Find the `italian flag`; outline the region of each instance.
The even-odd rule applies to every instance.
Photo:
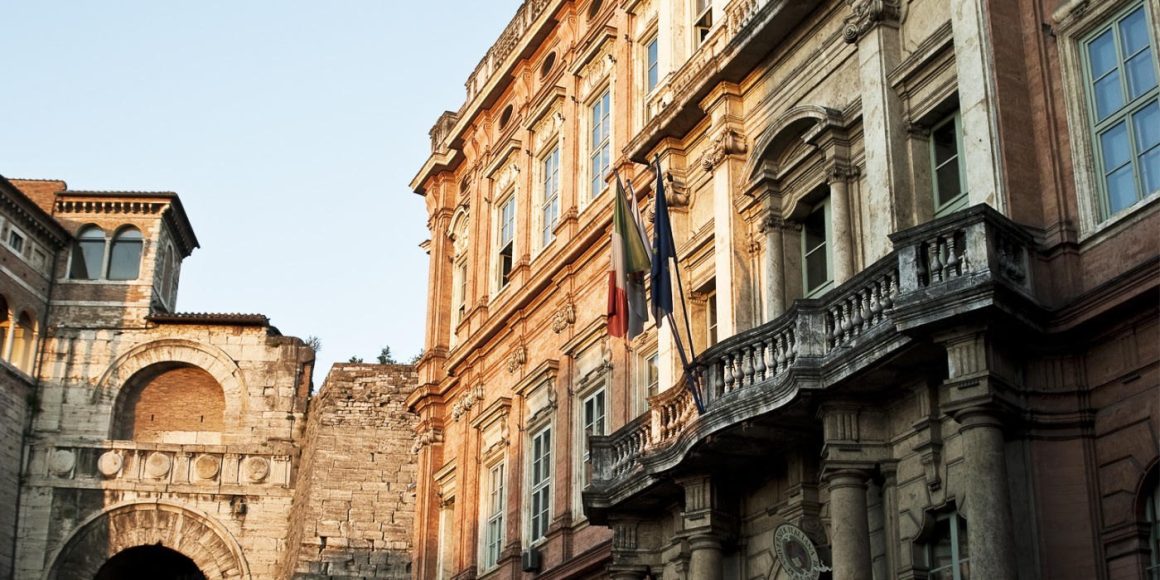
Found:
[[[629,205],[622,183],[617,174],[616,198],[614,206],[611,240],[612,255],[609,276],[608,313],[607,323],[610,336],[633,338],[642,332],[644,323],[647,319],[647,308],[645,303],[644,274],[650,271],[651,267],[648,251]]]

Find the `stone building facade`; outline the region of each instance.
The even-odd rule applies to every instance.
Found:
[[[422,578],[819,578],[1160,578],[1160,362],[1157,289],[1160,282],[1160,109],[1156,4],[1138,0],[702,0],[527,0],[469,78],[464,106],[443,115],[431,131],[431,155],[411,185],[428,202],[431,266],[426,351],[409,405],[421,416],[415,566]],[[645,163],[657,158],[664,173],[697,361],[687,371],[678,364],[669,325],[625,342],[604,332],[612,172],[617,169],[648,208],[655,189]],[[707,409],[698,414],[689,385],[699,385]]]
[[[349,401],[335,397],[310,398],[314,351],[297,338],[283,336],[261,315],[177,313],[175,307],[181,263],[198,244],[177,195],[165,192],[103,192],[70,190],[63,181],[1,180],[0,300],[4,306],[0,327],[0,392],[5,420],[0,433],[0,578],[117,578],[143,568],[174,578],[314,578],[312,574],[285,575],[299,560],[316,532],[311,517],[332,487],[387,485],[394,496],[364,521],[354,514],[344,526],[379,525],[377,544],[360,552],[360,557],[392,562],[378,577],[407,578],[408,483],[413,481],[413,461],[405,448],[411,443],[413,420],[400,407],[415,382],[409,367],[370,367],[355,380],[342,371],[322,392],[357,392],[367,404],[363,421],[381,425],[375,453],[347,458],[350,471],[302,468],[303,457],[328,457],[333,447],[312,448],[311,441],[333,442],[332,423],[317,418],[340,416]],[[354,484],[322,481],[347,476],[369,478]]]

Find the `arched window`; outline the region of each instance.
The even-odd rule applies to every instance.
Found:
[[[113,239],[107,275],[108,280],[134,280],[138,278],[143,244],[143,236],[137,228],[129,226],[119,231]]]
[[[19,369],[31,375],[32,364],[35,347],[35,317],[25,310],[19,315],[14,332],[10,362]]]
[[[104,259],[106,240],[104,231],[96,226],[87,226],[78,233],[73,249],[70,275],[70,279],[87,280],[93,280],[99,278]]]

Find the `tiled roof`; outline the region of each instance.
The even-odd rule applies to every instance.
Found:
[[[260,314],[230,313],[183,313],[154,313],[148,316],[147,320],[154,323],[185,324],[230,325],[255,326],[269,326],[269,318]]]

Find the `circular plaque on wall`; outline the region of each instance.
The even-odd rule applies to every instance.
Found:
[[[216,477],[220,471],[221,461],[218,457],[211,455],[199,455],[194,462],[194,472],[198,479],[205,480],[210,480]]]
[[[794,580],[817,580],[822,572],[831,569],[822,563],[813,543],[803,530],[793,524],[783,524],[776,529],[774,535],[774,546],[777,557],[784,571]]]
[[[265,458],[259,457],[249,457],[243,461],[242,466],[243,473],[247,480],[253,483],[259,483],[263,481],[268,477],[270,470],[269,462]]]
[[[97,465],[99,472],[106,477],[114,477],[119,473],[123,465],[123,459],[120,453],[113,451],[107,451],[99,457]]]
[[[49,459],[49,469],[52,474],[61,477],[68,476],[75,465],[75,454],[71,451],[62,449],[58,449],[52,453]]]
[[[171,458],[166,454],[158,452],[153,452],[147,458],[145,464],[145,472],[147,476],[156,479],[160,479],[166,477],[170,470],[172,463]]]

